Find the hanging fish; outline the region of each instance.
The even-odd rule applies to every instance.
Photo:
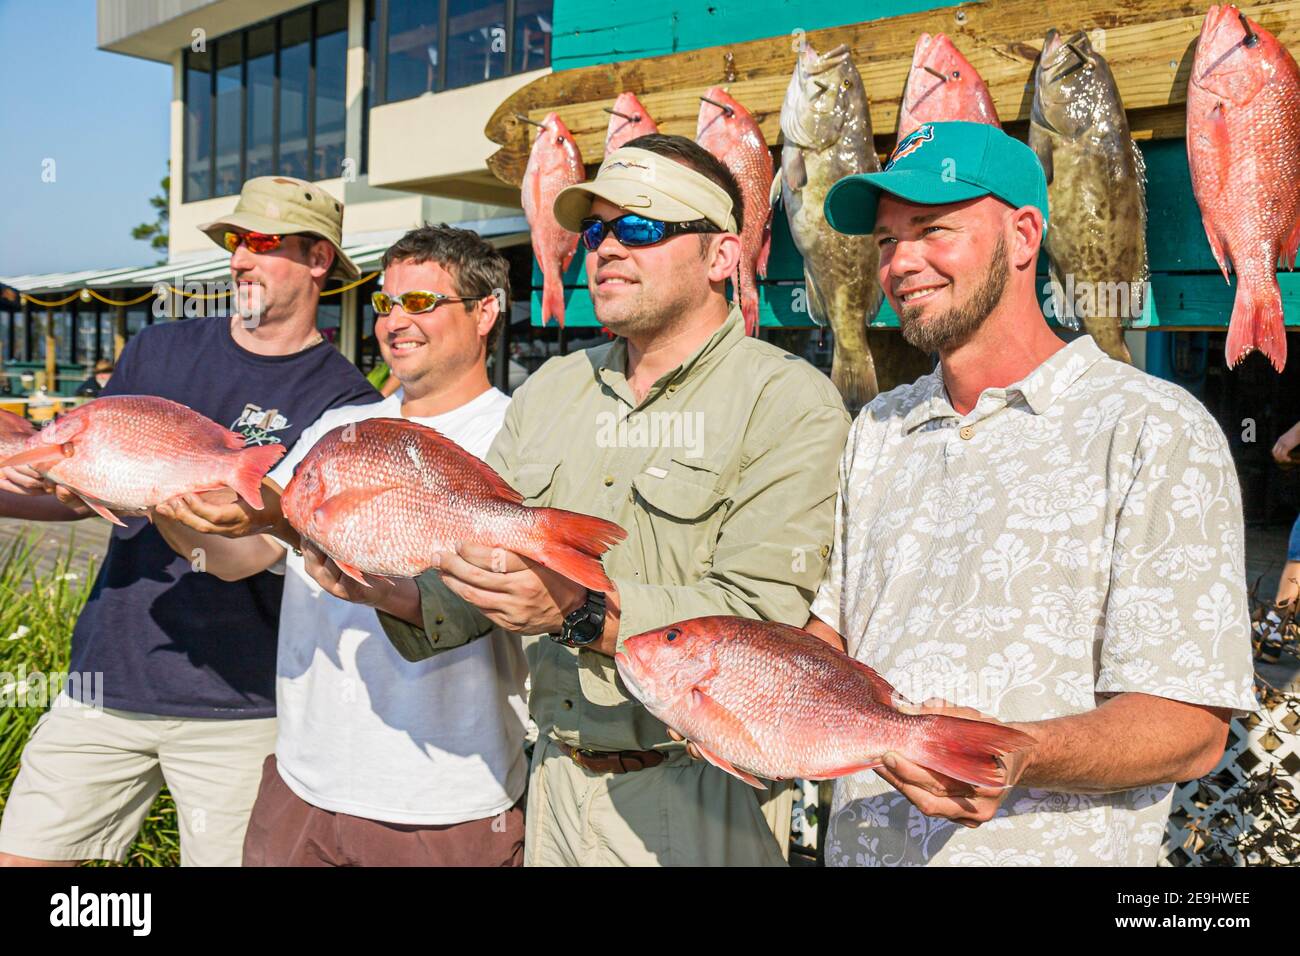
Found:
[[[899,110],[897,136],[898,142],[924,122],[969,121],[1001,126],[991,95],[983,79],[946,35],[922,33],[918,38]]]
[[[605,142],[605,154],[607,155],[635,138],[659,132],[656,123],[632,91],[624,91],[617,98],[613,107],[605,109],[610,115]]]
[[[1145,169],[1143,157],[1131,137],[1121,97],[1106,60],[1092,48],[1086,33],[1079,31],[1066,40],[1053,29],[1048,31],[1036,73],[1028,141],[1042,163],[1048,181],[1050,217],[1046,248],[1061,323],[1077,330],[1080,321],[1102,350],[1119,361],[1132,363],[1122,330],[1126,323],[1141,316],[1148,270],[1146,239]]]
[[[556,195],[565,187],[584,181],[585,171],[581,154],[567,127],[553,111],[544,118],[532,147],[521,189],[522,206],[529,226],[533,251],[543,277],[542,324],[552,317],[563,327],[565,312],[563,277],[575,254],[579,239],[578,235],[563,228],[554,217],[553,206]]]

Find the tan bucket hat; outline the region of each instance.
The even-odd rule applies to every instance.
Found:
[[[725,231],[736,232],[731,198],[722,187],[694,169],[667,157],[640,148],[627,146],[614,151],[605,158],[593,180],[567,187],[556,196],[553,209],[557,221],[566,231],[581,232],[581,219],[589,215],[593,197],[600,197],[628,211],[666,222],[688,222],[704,218]]]
[[[343,204],[319,186],[300,179],[283,176],[266,176],[250,179],[244,183],[236,208],[230,215],[198,227],[224,249],[224,232],[231,229],[280,235],[311,234],[327,241],[334,247],[336,255],[330,275],[345,280],[360,278],[360,271],[344,252],[341,245],[342,233]]]

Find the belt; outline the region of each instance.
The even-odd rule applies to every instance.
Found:
[[[555,741],[558,748],[576,764],[593,773],[601,774],[610,773],[626,773],[651,768],[664,762],[665,756],[662,752],[652,750],[597,751],[572,747],[559,741]]]

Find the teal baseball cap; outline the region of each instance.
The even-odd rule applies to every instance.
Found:
[[[1017,208],[1034,205],[1043,213],[1045,234],[1048,215],[1047,185],[1042,165],[1032,149],[993,125],[961,121],[924,123],[899,141],[881,172],[853,175],[837,181],[827,193],[824,205],[826,219],[835,230],[847,234],[868,234],[873,232],[880,193],[886,192],[910,202],[937,206],[991,194]]]

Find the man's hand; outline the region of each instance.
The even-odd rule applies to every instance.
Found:
[[[892,751],[884,755],[884,766],[876,769],[876,773],[893,786],[925,815],[948,819],[970,828],[975,828],[992,819],[1011,787],[1021,778],[1029,759],[1029,751],[1021,750],[1008,755],[1002,762],[1008,790],[977,787],[925,768]],[[906,708],[905,712],[919,714],[939,714],[997,723],[995,719],[970,708],[955,706],[937,697],[926,701],[918,708]],[[1008,725],[1027,733],[1029,729],[1023,725]]]
[[[415,580],[408,578],[392,579],[370,576],[371,587],[364,585],[343,573],[336,563],[310,542],[303,540],[301,548],[306,571],[326,592],[342,600],[372,607],[414,624],[422,624],[419,592]]]
[[[256,510],[241,499],[233,490],[221,489],[216,491],[182,494],[156,506],[157,513],[180,523],[197,532],[235,538],[276,531],[279,516],[278,509]]]
[[[1277,440],[1271,450],[1272,455],[1276,462],[1285,465],[1296,464],[1290,458],[1291,451],[1300,444],[1300,423],[1282,434]]]
[[[12,467],[0,468],[0,490],[16,494],[35,495],[44,495],[52,493],[53,484],[45,480],[39,473],[29,466]]]
[[[695,744],[689,741],[670,727],[666,729],[671,739],[680,742],[685,742],[687,751],[690,756],[695,759],[703,759],[702,755],[699,751]]]
[[[445,585],[460,598],[475,607],[487,618],[504,629],[523,634],[559,633],[564,617],[583,604],[586,598],[586,588],[539,564],[508,550],[464,544],[454,552],[443,552],[436,566]]]

